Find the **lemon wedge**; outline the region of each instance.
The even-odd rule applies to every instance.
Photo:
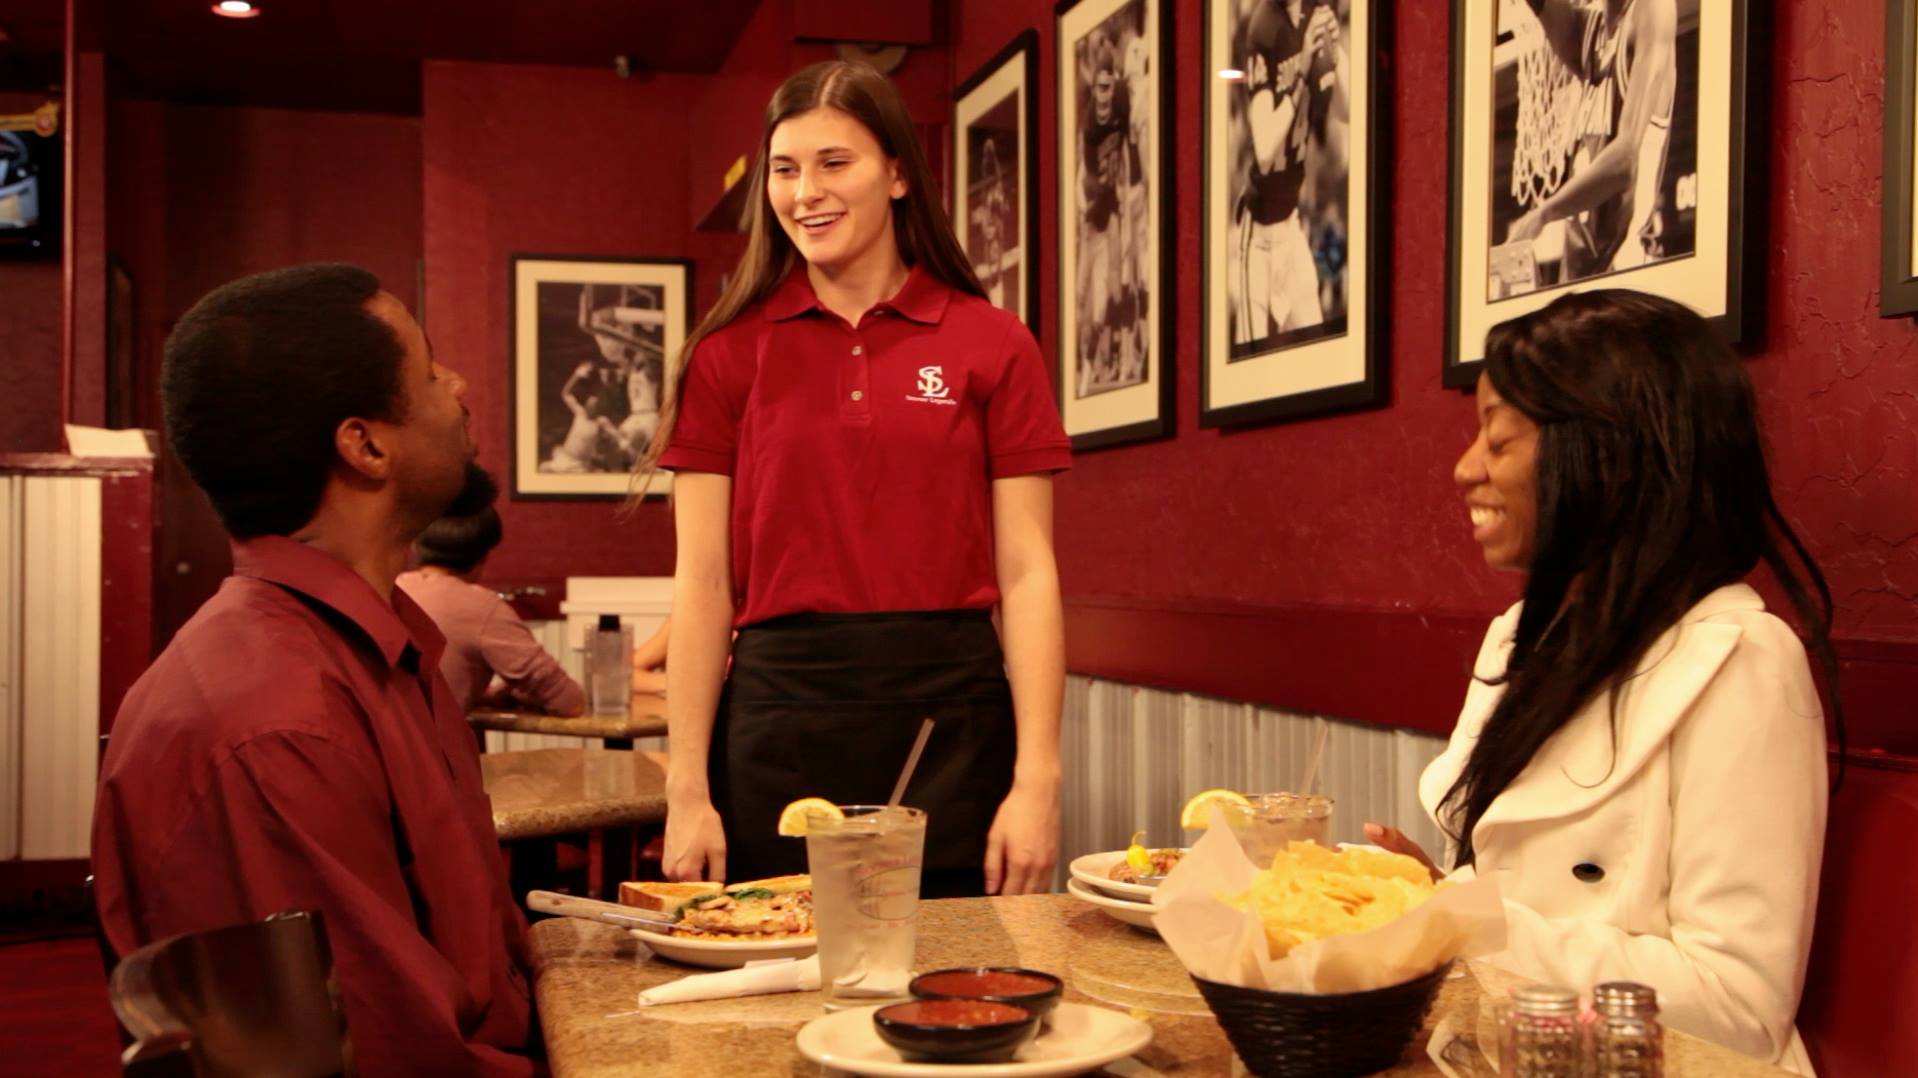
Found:
[[[1250,803],[1245,796],[1234,791],[1223,789],[1208,789],[1190,798],[1181,810],[1180,825],[1187,830],[1202,830],[1208,826],[1208,807],[1215,802],[1247,807]]]
[[[804,837],[808,832],[808,822],[810,814],[817,813],[833,819],[844,819],[844,813],[831,802],[819,797],[806,797],[790,803],[781,810],[777,825],[777,835],[789,837]]]

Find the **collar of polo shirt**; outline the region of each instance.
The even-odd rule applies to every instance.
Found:
[[[950,299],[951,289],[919,266],[913,266],[900,290],[890,299],[875,305],[872,312],[891,311],[914,322],[930,325],[940,323]],[[814,311],[828,313],[819,301],[802,264],[796,264],[765,302],[765,317],[770,321],[786,321]]]

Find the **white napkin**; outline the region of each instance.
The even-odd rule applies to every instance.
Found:
[[[751,962],[741,968],[688,976],[641,992],[637,1003],[644,1006],[765,994],[815,990],[820,987],[821,977],[818,955],[814,954],[803,959],[783,958]]]

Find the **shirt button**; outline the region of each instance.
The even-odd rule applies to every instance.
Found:
[[[851,351],[852,356],[859,356],[863,354],[863,346],[854,346]]]
[[[852,401],[860,401],[863,397],[863,391],[855,390],[850,393]]]

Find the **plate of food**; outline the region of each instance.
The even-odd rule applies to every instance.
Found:
[[[1074,859],[1068,866],[1071,876],[1096,891],[1116,897],[1148,902],[1153,891],[1184,855],[1186,851],[1181,848],[1149,848],[1142,845],[1143,833],[1134,836],[1134,843],[1125,850],[1087,854]]]
[[[1072,897],[1098,908],[1109,916],[1122,923],[1157,934],[1152,919],[1154,908],[1149,901],[1139,901],[1107,895],[1075,878],[1067,882],[1067,891]]]
[[[1048,1027],[1018,1048],[1011,1059],[1001,1062],[952,1062],[915,1059],[881,1039],[873,1018],[879,1007],[858,1008],[828,1014],[807,1023],[797,1034],[797,1048],[807,1059],[844,1072],[876,1078],[1040,1078],[1082,1074],[1138,1052],[1152,1042],[1152,1026],[1118,1011],[1065,1001],[1052,1013]]]
[[[753,961],[811,955],[816,949],[810,876],[802,874],[726,885],[706,882],[630,882],[620,884],[620,904],[674,917],[671,926],[631,928],[630,933],[663,958],[687,964],[716,969],[736,968]]]

